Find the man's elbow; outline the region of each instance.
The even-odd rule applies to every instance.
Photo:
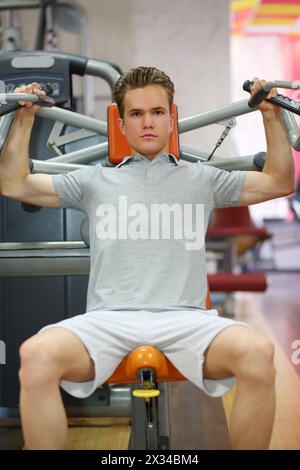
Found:
[[[18,190],[17,192],[18,187],[14,185],[10,184],[3,184],[2,186],[1,184],[0,193],[1,195],[7,198],[14,199],[18,199]]]
[[[288,196],[294,193],[295,191],[296,193],[296,183],[294,182],[289,185],[283,188],[283,192],[282,196]]]
[[[13,194],[6,188],[3,189],[2,187],[0,190],[0,195],[4,197],[14,199]]]
[[[7,189],[6,185],[4,185],[1,181],[0,179],[0,195],[6,197],[7,197]]]

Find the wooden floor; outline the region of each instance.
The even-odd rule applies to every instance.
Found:
[[[235,296],[237,305],[235,318],[248,322],[271,339],[275,346],[277,405],[275,422],[270,449],[300,449],[300,366],[293,365],[291,359],[292,350],[291,345],[295,339],[300,339],[300,274],[274,274],[268,277],[273,281],[267,292],[260,294],[237,293]],[[228,423],[235,390],[230,391],[223,399],[214,399],[207,396],[195,386],[188,382],[171,383],[173,449],[230,449],[228,430]],[[68,449],[123,450],[128,449],[130,434],[130,418],[76,418],[69,421]],[[0,449],[22,449],[23,441],[18,421],[10,421],[9,426],[3,419],[0,423]]]
[[[225,416],[221,399],[214,399],[207,396],[191,383],[187,381],[185,382],[171,383],[170,392],[172,404],[172,430],[173,448],[187,450],[197,449],[201,450],[210,449],[230,449],[230,445]],[[128,450],[131,428],[129,418],[69,418],[69,430],[67,446],[67,450]],[[2,419],[0,423],[0,450],[8,449],[15,450],[22,449],[24,444],[18,418],[6,420]]]
[[[128,449],[131,428],[129,418],[107,418],[69,418],[69,428],[67,445],[66,450],[121,450]],[[0,431],[0,450],[8,449],[15,450],[22,449],[24,444],[20,427],[19,419],[2,420]]]
[[[130,425],[130,420],[127,418],[91,418],[87,419],[69,419],[69,429],[67,446],[67,450],[121,450],[128,449],[131,428]]]

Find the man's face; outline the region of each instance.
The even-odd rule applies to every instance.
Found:
[[[160,153],[168,151],[169,136],[172,130],[172,119],[170,115],[168,97],[164,88],[159,85],[149,85],[145,87],[127,91],[124,98],[124,120],[120,119],[119,122],[121,132],[125,135],[128,142],[132,149],[134,154],[140,153],[151,160]]]

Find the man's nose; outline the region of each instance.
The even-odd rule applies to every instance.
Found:
[[[153,125],[153,120],[151,115],[147,113],[145,113],[143,117],[143,127],[152,127]]]

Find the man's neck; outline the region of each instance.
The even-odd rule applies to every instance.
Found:
[[[168,153],[168,149],[164,149],[162,150],[158,153],[154,155],[147,155],[140,153],[136,151],[133,151],[133,156],[141,155],[148,159],[148,160],[152,161],[160,155],[163,154]]]

